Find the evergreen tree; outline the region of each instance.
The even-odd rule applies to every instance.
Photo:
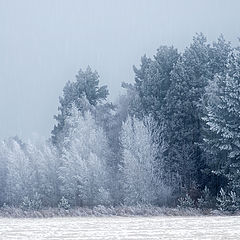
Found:
[[[60,101],[59,114],[55,118],[57,122],[52,132],[52,140],[54,144],[58,146],[61,142],[64,137],[65,133],[62,132],[63,128],[66,130],[64,127],[66,118],[71,115],[71,109],[74,103],[78,110],[79,111],[84,112],[90,110],[92,106],[96,106],[107,98],[108,94],[108,91],[106,86],[99,87],[99,74],[95,71],[93,72],[90,67],[87,67],[86,72],[80,69],[76,77],[76,81],[72,82],[68,81],[63,90],[63,97],[60,97]]]
[[[213,147],[215,143],[209,143],[212,142],[217,141],[218,138],[216,133],[209,131],[209,127],[204,120],[203,123],[203,138],[204,140],[201,145],[203,152],[202,156],[204,157],[207,166],[204,170],[205,182],[213,195],[216,196],[220,190],[220,188],[225,186],[227,182],[226,177],[219,171],[226,160],[226,154],[224,151],[220,151],[219,148]],[[213,44],[210,51],[210,66],[212,73],[216,77],[213,77],[208,80],[208,84],[206,88],[206,94],[203,95],[201,103],[203,110],[203,115],[202,119],[204,119],[208,114],[206,109],[208,105],[216,100],[215,96],[218,95],[218,91],[221,89],[217,86],[224,84],[216,75],[222,75],[226,70],[228,55],[232,49],[231,44],[224,39],[222,34]]]
[[[161,46],[153,58],[142,57],[140,68],[134,67],[135,77],[134,84],[123,83],[122,87],[126,89],[126,94],[119,97],[118,104],[106,103],[108,91],[106,86],[99,87],[99,75],[88,67],[85,71],[80,70],[74,82],[68,82],[63,90],[63,95],[60,99],[59,114],[55,117],[57,123],[52,132],[52,139],[48,141],[30,142],[25,143],[16,137],[0,142],[0,208],[4,203],[28,210],[36,210],[46,206],[58,207],[67,210],[72,206],[117,205],[123,203],[128,205],[141,204],[172,205],[180,195],[180,206],[190,206],[197,205],[202,208],[210,208],[215,204],[220,209],[234,212],[240,208],[240,56],[240,47],[233,49],[230,43],[225,41],[222,35],[210,46],[202,34],[197,34],[188,48],[181,54],[173,47]]]
[[[165,108],[165,98],[168,90],[171,84],[170,74],[172,70],[178,59],[179,55],[176,49],[172,47],[162,46],[157,50],[156,54],[153,61],[145,56],[142,59],[140,69],[134,68],[135,76],[135,87],[139,97],[139,101],[135,104],[141,104],[142,112],[143,116],[152,115],[158,122],[162,121],[164,108]],[[134,115],[140,115],[138,113]]]
[[[219,74],[223,72],[225,70],[228,57],[229,54],[232,49],[231,44],[232,43],[228,42],[225,40],[223,35],[220,35],[217,40],[218,41],[213,42],[209,53],[210,61],[210,67],[213,74]],[[212,80],[212,79],[213,78],[209,79]]]
[[[135,77],[135,83],[133,87],[132,86],[128,87],[128,92],[130,96],[130,109],[129,111],[130,115],[134,115],[141,119],[145,116],[152,116],[157,123],[156,128],[158,128],[158,137],[154,138],[155,142],[158,146],[158,153],[156,156],[156,161],[159,162],[156,170],[157,172],[159,168],[159,176],[162,175],[162,161],[169,162],[164,153],[166,150],[166,141],[168,134],[166,126],[167,122],[167,107],[166,97],[169,90],[172,84],[171,73],[174,67],[178,60],[179,56],[177,49],[172,47],[162,46],[158,49],[153,61],[145,56],[142,59],[140,69],[134,67]],[[176,173],[174,176],[170,176],[170,168],[166,166],[165,169],[165,179],[167,183],[171,179],[175,184],[176,178]]]
[[[240,91],[239,93],[240,85],[240,52],[237,50],[233,50],[229,55],[225,72],[216,76],[214,80],[209,84],[207,94],[208,92],[208,104],[206,107],[207,115],[204,119],[209,128],[212,133],[208,138],[206,136],[205,140],[211,147],[213,151],[220,151],[221,163],[219,170],[222,170],[229,180],[230,189],[237,192],[239,197],[240,191],[240,183],[239,174],[240,168],[239,164],[240,156],[240,132],[239,128],[240,116]]]
[[[193,43],[184,52],[182,56],[178,61],[171,73],[171,81],[172,83],[167,94],[166,100],[167,104],[167,129],[168,135],[167,142],[169,147],[167,151],[167,156],[168,162],[167,168],[179,173],[182,179],[182,183],[185,188],[189,190],[193,181],[200,185],[202,176],[201,170],[205,167],[201,154],[201,150],[199,145],[202,141],[202,122],[201,118],[203,113],[200,101],[205,91],[208,80],[211,76],[211,72],[209,68],[209,58],[210,46],[206,43],[206,39],[202,34],[198,34],[193,39]]]

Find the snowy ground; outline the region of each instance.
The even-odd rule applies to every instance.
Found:
[[[110,239],[114,240],[121,239],[189,239],[240,239],[240,217],[219,217],[213,216],[215,217],[94,217],[62,218],[28,219],[16,219],[4,218],[0,219],[0,239],[5,240],[12,239],[16,240],[29,239],[48,239],[53,240],[68,239]]]

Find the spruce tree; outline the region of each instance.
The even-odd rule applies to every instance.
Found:
[[[204,119],[212,134],[208,136],[205,140],[211,147],[213,151],[220,151],[219,157],[225,156],[225,158],[221,159],[221,167],[219,170],[223,172],[228,179],[230,189],[237,192],[239,197],[240,191],[240,179],[239,177],[240,167],[239,163],[240,159],[240,132],[239,128],[240,118],[240,90],[240,54],[239,50],[234,50],[229,53],[227,64],[224,73],[215,76],[215,80],[209,83],[208,90],[208,104],[206,107],[207,115]]]
[[[214,146],[218,138],[217,134],[209,130],[209,127],[206,123],[206,121],[203,121],[203,140],[204,140],[201,144],[201,148],[203,151],[202,155],[205,159],[206,164],[206,168],[204,169],[205,181],[212,194],[216,196],[220,190],[220,188],[225,186],[227,182],[226,177],[222,174],[220,170],[223,164],[226,160],[226,152],[218,150],[220,149]],[[203,110],[203,115],[202,120],[208,115],[207,106],[212,103],[216,101],[216,96],[221,93],[216,93],[220,90],[219,86],[224,84],[218,76],[223,74],[226,71],[228,55],[232,49],[231,44],[224,39],[223,35],[220,35],[216,42],[213,42],[210,52],[210,65],[211,71],[213,75],[208,81],[208,85],[206,87],[206,93],[203,95],[201,103]]]

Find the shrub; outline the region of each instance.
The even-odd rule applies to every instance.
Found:
[[[236,193],[232,191],[228,194],[221,188],[220,190],[220,194],[218,195],[216,199],[217,201],[217,208],[221,211],[228,211],[233,213],[239,210],[239,205],[237,199]]]
[[[70,205],[67,199],[63,196],[60,201],[58,205],[58,208],[61,209],[69,210],[70,209]]]
[[[190,194],[186,194],[186,196],[184,197],[179,198],[178,201],[179,202],[178,207],[181,208],[193,208],[195,207],[194,202],[189,195]]]
[[[210,191],[205,185],[204,191],[203,189],[202,194],[201,198],[200,198],[197,200],[199,208],[201,209],[205,209],[212,208],[214,205],[213,199],[210,193]]]
[[[38,210],[42,208],[42,202],[39,194],[37,193],[36,192],[31,200],[28,196],[27,196],[23,198],[23,201],[20,207],[22,208],[20,209],[27,210]]]

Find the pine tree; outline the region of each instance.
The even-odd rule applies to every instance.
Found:
[[[168,90],[171,84],[170,74],[172,70],[178,59],[179,55],[176,49],[172,47],[162,46],[157,50],[156,54],[153,61],[145,56],[141,60],[141,66],[139,70],[134,66],[135,78],[135,87],[139,97],[139,101],[141,105],[143,117],[149,115],[153,116],[156,121],[162,121],[162,119],[165,103],[165,98]],[[138,102],[135,104],[139,104]]]
[[[158,153],[156,157],[156,165],[159,165],[156,170],[157,172],[159,168],[159,178],[162,173],[162,161],[169,162],[164,153],[166,149],[168,134],[166,126],[167,126],[167,107],[166,97],[169,90],[172,84],[171,73],[174,67],[178,60],[179,56],[177,49],[173,47],[162,46],[158,49],[153,61],[145,56],[141,60],[141,64],[140,69],[134,68],[135,76],[135,82],[134,86],[130,88],[128,87],[130,103],[130,109],[129,111],[130,115],[134,115],[141,119],[147,116],[153,117],[156,123],[157,132],[158,136],[154,140],[158,147]],[[174,176],[170,176],[170,169],[167,165],[165,168],[165,178],[166,182],[172,181],[172,183],[176,181],[176,173]]]
[[[223,35],[220,35],[217,40],[218,41],[213,42],[209,53],[210,61],[209,65],[213,74],[219,74],[223,72],[225,70],[228,57],[229,54],[232,49],[231,44],[232,43],[228,42],[225,40]],[[212,80],[212,79],[213,78],[209,79]]]
[[[201,103],[201,99],[205,91],[208,80],[212,75],[211,71],[209,68],[209,57],[210,47],[206,42],[206,38],[201,34],[197,34],[193,39],[192,44],[184,52],[171,73],[171,81],[172,83],[166,96],[167,108],[167,123],[166,121],[168,135],[167,142],[169,147],[167,151],[167,156],[168,162],[167,168],[171,168],[173,172],[178,172],[182,179],[182,183],[185,188],[189,190],[193,181],[194,181],[198,184],[202,184],[202,174],[201,170],[206,166],[202,158],[202,153],[199,145],[202,141],[202,122],[201,118],[203,113]]]
[[[59,102],[60,100],[59,114],[56,116],[54,116],[57,122],[52,132],[52,140],[55,145],[61,145],[61,141],[64,137],[65,133],[61,132],[65,129],[64,127],[66,118],[71,115],[71,109],[74,104],[77,107],[78,111],[84,112],[90,110],[91,110],[91,106],[96,106],[107,98],[108,94],[107,86],[103,86],[99,87],[99,76],[96,71],[92,71],[90,67],[87,67],[86,72],[80,69],[76,77],[76,81],[72,82],[68,81],[63,90],[63,97],[60,97]]]

